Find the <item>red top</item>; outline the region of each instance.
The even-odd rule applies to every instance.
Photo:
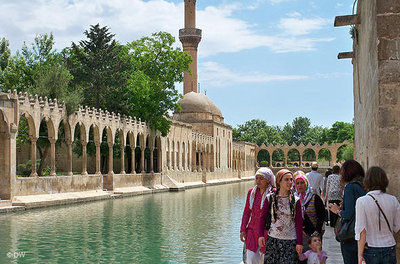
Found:
[[[250,250],[257,253],[258,245],[258,233],[259,223],[262,211],[261,206],[262,195],[259,188],[255,187],[257,188],[253,205],[252,209],[250,209],[250,196],[253,189],[252,187],[248,192],[245,206],[242,218],[242,222],[240,232],[246,232],[246,239],[245,243],[246,245],[246,249]],[[263,208],[268,207],[268,202],[266,198],[264,202]],[[264,235],[265,239],[267,236],[267,230],[265,230]],[[265,247],[260,250],[264,253]],[[249,221],[250,218],[250,223]]]

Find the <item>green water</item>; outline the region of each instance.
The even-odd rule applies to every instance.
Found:
[[[59,207],[31,210],[25,212],[0,215],[0,263],[236,263],[240,263],[243,245],[239,238],[240,223],[247,190],[255,183],[245,182],[189,190],[177,193],[163,193]]]

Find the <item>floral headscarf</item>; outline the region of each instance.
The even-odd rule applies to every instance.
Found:
[[[306,191],[302,193],[299,193],[296,188],[296,190],[295,195],[299,198],[301,202],[303,214],[305,210],[305,205],[311,200],[314,193],[310,185],[309,184],[307,177],[303,174],[299,173],[295,175],[295,184],[294,184],[296,187],[296,183],[300,180],[302,180],[305,182],[306,186]]]

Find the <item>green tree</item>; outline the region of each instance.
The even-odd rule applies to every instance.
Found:
[[[122,45],[118,44],[114,38],[114,34],[111,34],[108,27],[100,27],[99,24],[90,27],[84,34],[88,40],[82,40],[77,44],[73,42],[71,48],[64,53],[67,58],[68,67],[73,77],[72,85],[77,89],[82,88],[83,96],[84,97],[83,104],[92,107],[106,109],[111,112],[119,112],[124,114],[125,110],[124,106],[125,104],[124,87],[126,87],[127,75],[127,62],[123,54],[124,50]]]
[[[72,77],[64,64],[62,55],[53,49],[54,39],[52,34],[36,35],[33,43],[28,46],[24,44],[21,53],[17,53],[6,68],[5,83],[21,91],[26,91],[31,94],[36,94],[43,97],[55,98],[66,103],[67,112],[72,114],[77,108],[78,104],[82,101],[80,91],[72,89],[69,84]],[[39,137],[36,144],[39,154],[40,162],[37,171],[39,175],[43,175],[44,165],[49,155],[50,143],[48,139],[48,131],[47,126],[43,120],[39,130]],[[22,118],[19,125],[17,140],[19,145],[29,143],[28,132],[28,125]]]
[[[9,48],[9,41],[4,38],[3,37],[0,41],[0,70],[3,72],[8,65],[8,62],[11,55],[11,52]]]
[[[177,102],[180,97],[175,87],[175,83],[183,81],[183,71],[189,71],[189,66],[191,59],[190,55],[178,48],[174,48],[175,39],[171,34],[163,32],[155,33],[150,37],[145,37],[127,44],[129,61],[130,61],[130,75],[127,89],[128,93],[128,110],[127,114],[140,118],[149,122],[151,127],[160,131],[165,136],[169,132],[170,122],[167,118],[168,112],[179,108]]]
[[[353,146],[349,145],[345,145],[347,146],[340,147],[338,150],[337,157],[337,161],[341,161],[353,159],[354,157],[354,150]]]
[[[327,141],[329,142],[333,142],[340,143],[345,141],[346,140],[353,142],[354,138],[354,124],[336,121],[329,130],[327,136]]]
[[[265,145],[283,143],[283,141],[278,131],[277,127],[268,126],[266,122],[262,120],[256,119],[248,121],[244,124],[237,127],[239,128],[233,128],[233,140],[238,141],[242,141],[251,142],[256,144],[260,146],[264,143]]]
[[[296,117],[292,122],[292,124],[286,123],[281,132],[282,137],[286,143],[290,145],[294,143],[298,145],[302,142],[307,145],[306,138],[308,131],[309,133],[311,122],[309,118],[301,117]]]

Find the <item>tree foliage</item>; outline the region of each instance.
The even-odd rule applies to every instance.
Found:
[[[183,81],[183,72],[188,71],[191,58],[189,54],[182,52],[180,48],[174,48],[175,38],[170,34],[163,32],[158,32],[149,37],[145,37],[132,42],[127,45],[130,64],[130,70],[131,74],[128,83],[128,95],[129,114],[145,120],[149,122],[150,126],[162,132],[164,136],[168,133],[170,126],[170,122],[167,118],[168,112],[180,107],[177,102],[180,97],[175,87],[175,83]]]
[[[124,89],[127,79],[127,62],[122,54],[123,50],[123,46],[116,42],[114,35],[110,33],[108,27],[102,27],[98,24],[83,32],[87,39],[81,41],[77,44],[73,42],[70,49],[65,53],[67,57],[68,67],[73,77],[72,85],[81,88],[83,93],[83,104],[92,107],[106,109],[110,112],[119,112],[124,114]]]

